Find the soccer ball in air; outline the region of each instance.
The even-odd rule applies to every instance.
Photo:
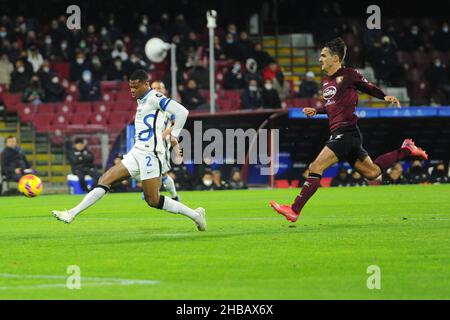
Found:
[[[21,193],[27,197],[35,197],[41,194],[42,190],[43,190],[43,186],[42,182],[40,178],[34,175],[30,174],[29,174],[20,178],[18,185],[18,188]]]

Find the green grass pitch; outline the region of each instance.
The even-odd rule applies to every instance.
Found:
[[[46,195],[33,199],[22,197],[0,197],[0,299],[450,299],[450,185],[429,185],[424,186],[398,186],[355,188],[326,188],[318,190],[302,213],[302,219],[293,224],[274,212],[267,204],[270,199],[288,203],[297,195],[297,190],[262,190],[207,192],[181,192],[184,202],[191,207],[204,206],[207,210],[208,232],[198,232],[192,222],[186,218],[149,208],[138,194],[111,194],[83,213],[70,226],[55,220],[50,213],[51,209],[71,208],[82,197],[63,195]],[[82,288],[71,290],[66,287],[69,265],[80,266]],[[366,269],[372,265],[379,266],[381,273],[381,289],[367,289],[367,279],[371,276]]]

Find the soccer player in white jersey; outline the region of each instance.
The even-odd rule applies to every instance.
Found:
[[[166,126],[162,134],[163,142],[165,147],[165,151],[163,159],[161,159],[162,163],[162,183],[164,187],[170,194],[173,200],[180,201],[180,197],[177,193],[175,183],[171,176],[167,174],[171,169],[171,146],[175,153],[175,159],[181,163],[182,158],[178,142],[176,138],[172,137],[171,133],[173,126],[175,123],[175,116],[166,111],[164,112],[165,118],[165,122]],[[166,88],[163,82],[158,79],[151,84],[151,88],[156,91],[167,96]]]
[[[59,211],[53,210],[52,214],[58,219],[67,223],[72,222],[75,217],[101,199],[109,190],[111,185],[130,177],[140,177],[142,183],[145,199],[149,206],[162,210],[186,216],[193,220],[201,232],[207,229],[205,209],[199,208],[193,210],[183,204],[168,197],[160,195],[159,191],[161,184],[162,165],[160,160],[165,151],[162,140],[162,132],[164,128],[164,118],[162,112],[166,111],[175,116],[177,120],[172,129],[171,136],[177,139],[187,119],[188,110],[177,102],[150,88],[147,71],[143,70],[137,70],[130,76],[129,83],[132,98],[137,100],[137,107],[135,119],[136,134],[134,147],[125,155],[123,160],[111,168],[101,176],[97,186],[91,190],[77,206],[69,210]]]

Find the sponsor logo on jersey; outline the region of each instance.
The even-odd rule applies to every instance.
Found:
[[[328,86],[323,92],[323,96],[325,100],[329,100],[333,98],[335,95],[337,90],[335,86]]]

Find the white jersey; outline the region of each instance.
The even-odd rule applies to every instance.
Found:
[[[165,145],[162,140],[162,133],[166,126],[166,121],[165,110],[171,99],[167,98],[162,94],[154,90],[149,90],[142,98],[137,100],[138,105],[137,107],[135,119],[135,147],[141,150],[150,151],[156,153],[165,153]]]

